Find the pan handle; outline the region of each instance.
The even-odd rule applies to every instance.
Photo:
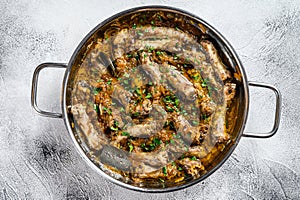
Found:
[[[279,127],[280,121],[281,110],[282,98],[280,91],[274,86],[268,84],[255,82],[249,82],[249,86],[259,87],[266,88],[271,90],[275,93],[276,97],[276,103],[275,118],[273,127],[271,131],[266,133],[256,134],[258,133],[254,133],[248,132],[250,133],[245,133],[242,135],[243,137],[260,138],[268,138],[273,136],[277,131]]]
[[[62,114],[60,113],[55,113],[44,111],[39,108],[37,104],[37,87],[39,74],[42,69],[47,68],[67,68],[67,64],[59,63],[41,63],[35,70],[33,76],[32,82],[31,97],[31,105],[36,112],[42,116],[46,117],[57,118],[62,118]]]

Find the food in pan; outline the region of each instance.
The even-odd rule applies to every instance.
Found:
[[[70,110],[74,121],[73,128],[77,129],[77,138],[85,151],[95,164],[110,175],[127,183],[141,187],[168,187],[201,177],[213,165],[215,160],[232,141],[231,128],[235,121],[234,109],[236,100],[237,82],[229,66],[225,66],[213,40],[204,33],[204,27],[187,20],[184,16],[166,12],[145,11],[118,19],[112,21],[97,34],[87,47],[80,62],[76,63],[77,71],[71,97],[71,106]]]

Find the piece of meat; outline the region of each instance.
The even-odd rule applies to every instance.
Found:
[[[188,153],[187,151],[185,154],[186,157],[191,157],[195,156],[195,157],[200,159],[208,155],[209,152],[206,150],[204,146],[203,146],[197,145],[199,146],[189,147]]]
[[[93,124],[91,120],[91,116],[88,115],[86,111],[86,107],[82,104],[76,104],[71,107],[71,113],[73,114],[74,120],[80,128],[85,136],[90,147],[94,149],[100,149],[104,144],[108,143],[108,139],[102,131],[101,131],[97,128],[95,128],[95,126],[100,127],[100,125],[98,124]]]
[[[154,29],[150,26],[145,26],[141,29],[138,29],[135,31],[132,30],[124,29],[119,32],[114,36],[113,43],[115,45],[114,52],[114,57],[117,58],[122,57],[127,52],[145,49],[147,50],[152,48],[155,49],[159,49],[170,52],[177,53],[187,52],[191,52],[191,56],[195,53],[197,53],[198,57],[201,61],[205,59],[205,54],[203,53],[203,49],[201,45],[197,42],[196,38],[189,34],[172,29],[164,27],[157,27]],[[144,33],[140,36],[136,34],[136,31],[141,31]],[[123,48],[126,46],[128,48]],[[195,58],[191,57],[189,58]]]
[[[96,153],[96,156],[100,156],[99,157],[102,163],[109,165],[118,169],[119,170],[125,171],[125,172],[130,170],[131,164],[130,160],[128,158],[128,152],[126,152],[122,150],[117,148],[110,145],[104,145],[101,151]]]
[[[223,142],[229,139],[230,138],[227,132],[226,131],[225,123],[226,113],[226,104],[225,106],[221,106],[217,108],[217,109],[213,115],[211,121],[211,129],[212,133],[211,138],[212,136],[213,143],[218,143]]]
[[[127,132],[133,137],[144,138],[148,138],[153,135],[154,135],[162,129],[167,118],[167,114],[165,110],[159,105],[153,105],[153,108],[150,113],[150,118],[152,118],[153,119],[149,122],[145,124],[136,124],[128,125],[125,130]]]
[[[236,91],[236,84],[234,83],[226,83],[224,87],[224,90],[225,100],[228,108],[230,106],[231,102],[235,95]]]
[[[164,151],[160,150],[160,151],[153,152],[149,152],[145,153],[145,152],[136,153],[132,153],[130,154],[130,158],[133,168],[133,172],[136,173],[150,173],[155,171],[161,168],[169,163],[168,152],[169,151]]]
[[[140,73],[144,75],[148,78],[155,84],[160,84],[160,83],[162,79],[161,72],[160,73],[159,68],[157,64],[153,65],[154,66],[150,65],[150,62],[152,61],[147,61],[145,64],[139,67],[140,71]]]
[[[199,129],[200,128],[191,126],[191,124],[181,115],[179,115],[175,120],[175,126],[177,134],[179,134],[181,136],[185,143],[185,145],[189,146],[192,142],[196,134],[199,130]],[[199,121],[196,122],[199,123]]]
[[[209,56],[211,60],[211,61],[216,68],[217,71],[223,81],[231,77],[230,73],[226,68],[221,59],[218,55],[217,51],[213,44],[209,41],[205,40],[206,41],[201,41],[201,43],[204,48]]]
[[[192,83],[178,71],[174,69],[170,66],[166,64],[160,65],[155,63],[151,63],[149,60],[150,63],[146,63],[142,66],[141,67],[142,72],[151,79],[154,83],[158,84],[159,83],[169,88],[172,88],[181,100],[183,102],[187,101],[185,100],[191,101],[195,100],[196,94],[195,88],[194,88]]]
[[[112,94],[111,97],[113,102],[117,102],[122,106],[125,108],[126,108],[130,101],[132,96],[132,93],[126,90],[121,86],[117,84],[115,86],[114,84],[114,89]]]
[[[200,176],[200,172],[204,170],[205,170],[205,168],[201,162],[201,161],[197,159],[198,160],[192,160],[189,158],[185,158],[181,160],[180,159],[179,164],[180,164],[184,167],[183,168],[187,174],[189,174],[195,178],[199,177]]]
[[[216,109],[216,104],[208,98],[205,98],[201,99],[200,108],[201,106],[201,114],[204,115],[206,116],[204,117],[208,117],[213,114],[213,113]]]
[[[191,101],[195,100],[196,96],[196,93],[195,88],[194,88],[192,83],[178,71],[173,69],[169,66],[167,65],[163,65],[164,67],[169,68],[169,72],[165,74],[165,77],[168,83],[169,87],[173,88],[178,94],[179,95],[183,97],[181,99],[185,101],[186,100]]]

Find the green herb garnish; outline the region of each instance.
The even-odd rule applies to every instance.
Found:
[[[160,15],[157,15],[157,17],[161,22],[162,20],[162,19]]]
[[[163,174],[166,176],[167,176],[167,168],[164,166],[162,169]]]
[[[134,148],[132,144],[130,143],[128,143],[129,151],[129,153],[130,151],[131,153]]]
[[[208,80],[206,79],[204,79],[201,85],[202,87],[206,87],[207,85]]]
[[[98,104],[93,104],[94,111],[95,110],[98,114],[100,112],[99,109],[99,108]]]
[[[173,144],[175,143],[173,139],[170,139],[170,143]]]
[[[128,80],[124,80],[123,82],[127,85],[129,83]]]
[[[110,127],[111,130],[116,131],[118,130],[118,127],[112,127],[114,126]]]
[[[162,142],[159,138],[155,138],[154,137],[153,142],[155,145],[156,146],[160,145]]]
[[[152,97],[151,93],[146,93],[148,94],[144,97],[147,99],[151,98]]]
[[[93,95],[98,95],[99,93],[99,91],[100,93],[102,89],[100,88],[94,88],[93,93],[95,94]]]
[[[192,121],[192,125],[196,126],[199,125],[199,122],[194,120]]]
[[[194,161],[198,159],[194,156],[189,159]]]
[[[122,132],[122,136],[129,136],[131,135],[127,132]]]
[[[175,110],[169,106],[166,106],[167,111],[169,112],[173,112]]]

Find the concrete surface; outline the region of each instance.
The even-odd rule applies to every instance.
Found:
[[[224,34],[237,51],[244,65],[249,80],[264,82],[275,85],[281,90],[283,98],[282,121],[278,133],[270,139],[255,139],[243,138],[232,156],[218,171],[201,183],[184,190],[163,194],[146,194],[127,190],[109,182],[90,169],[77,152],[61,119],[40,118],[30,107],[30,94],[32,74],[37,65],[45,61],[67,62],[80,41],[93,27],[106,18],[122,10],[140,5],[150,4],[142,0],[105,1],[96,0],[90,1],[75,1],[1,0],[0,5],[0,147],[0,199],[150,199],[300,199],[300,136],[299,132],[300,128],[300,47],[300,1],[236,0],[220,1],[186,0],[161,1],[152,0],[151,4],[164,4],[185,9],[203,18]],[[251,101],[250,114],[247,124],[247,131],[268,131],[272,126],[274,110],[274,95],[268,90],[251,88]],[[41,73],[39,88],[39,107],[60,113],[59,97],[63,70],[46,70]]]

